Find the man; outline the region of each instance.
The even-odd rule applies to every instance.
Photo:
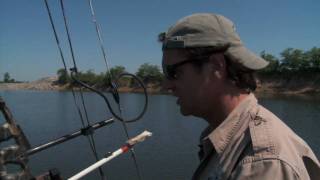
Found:
[[[220,15],[203,13],[191,15],[180,20],[165,33],[160,34],[159,38],[163,46],[163,69],[166,79],[165,85],[177,98],[177,103],[183,116],[191,115],[200,117],[207,121],[209,126],[201,135],[200,165],[194,174],[192,179],[269,179],[273,180],[290,179],[320,179],[320,167],[319,162],[307,144],[299,137],[276,116],[260,105],[252,92],[256,89],[256,83],[253,73],[257,70],[267,67],[268,63],[245,48],[235,30],[233,23],[228,19]]]

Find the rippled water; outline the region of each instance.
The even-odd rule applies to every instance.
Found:
[[[144,179],[161,180],[175,180],[190,179],[198,163],[197,152],[198,137],[201,131],[206,125],[205,121],[192,117],[185,117],[181,116],[175,102],[175,98],[167,95],[149,95],[149,108],[144,118],[137,122],[128,124],[129,133],[132,137],[146,129],[154,133],[153,137],[135,147],[138,164]],[[74,131],[81,128],[81,122],[74,105],[71,92],[48,92],[26,91],[1,91],[0,95],[5,99],[15,118],[22,127],[33,146],[43,143],[60,136]],[[282,119],[311,146],[318,157],[320,156],[320,97],[276,96],[261,96],[258,100]],[[63,177],[69,177],[93,163],[94,159],[86,137],[79,137],[75,139],[36,154],[30,157],[30,164],[33,174],[38,174],[52,168],[58,168]],[[120,147],[126,140],[121,122],[116,122],[96,131],[94,135],[99,156],[103,156],[106,152],[113,151]],[[109,180],[138,179],[134,164],[129,153],[120,156],[102,167]],[[97,95],[88,92],[84,94],[89,120],[95,122],[111,117],[104,102]],[[132,117],[142,109],[144,97],[140,94],[121,94],[125,117]],[[98,173],[94,172],[83,179],[98,179]],[[1,123],[4,117],[0,116]]]

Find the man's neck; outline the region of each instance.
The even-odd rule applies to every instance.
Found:
[[[228,116],[249,94],[245,93],[241,93],[237,95],[228,94],[221,96],[219,100],[219,105],[214,108],[214,110],[211,109],[210,114],[209,112],[208,117],[205,118],[213,129],[216,129]]]

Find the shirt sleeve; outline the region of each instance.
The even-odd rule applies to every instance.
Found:
[[[255,161],[238,165],[232,173],[230,177],[230,180],[299,180],[301,179],[296,171],[290,165],[285,162],[278,159],[269,159],[267,160],[263,160]]]

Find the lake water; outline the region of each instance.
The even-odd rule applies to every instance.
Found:
[[[128,124],[129,133],[132,137],[146,129],[153,132],[153,136],[144,142],[135,146],[135,150],[139,167],[144,180],[179,180],[190,179],[199,162],[197,156],[198,136],[206,124],[203,120],[192,117],[185,117],[181,116],[174,97],[166,95],[149,95],[149,105],[146,115],[139,121]],[[81,122],[75,107],[71,92],[49,92],[27,91],[0,91],[0,94],[4,99],[33,146],[43,143],[81,128]],[[269,97],[259,97],[260,103],[272,111],[284,121],[311,146],[317,156],[320,157],[320,97],[276,96]],[[79,137],[31,156],[30,164],[33,174],[39,174],[49,169],[58,168],[63,177],[69,177],[93,163],[94,159],[86,137]],[[98,151],[100,157],[107,152],[117,150],[126,140],[121,122],[117,122],[97,130],[94,134]],[[127,153],[116,158],[102,167],[108,180],[138,179],[131,155]],[[94,93],[85,92],[84,95],[90,122],[96,122],[111,117],[104,102]],[[125,117],[132,117],[142,109],[144,97],[140,94],[121,94]],[[82,179],[99,179],[98,171],[95,171]],[[5,120],[0,115],[0,124]]]

